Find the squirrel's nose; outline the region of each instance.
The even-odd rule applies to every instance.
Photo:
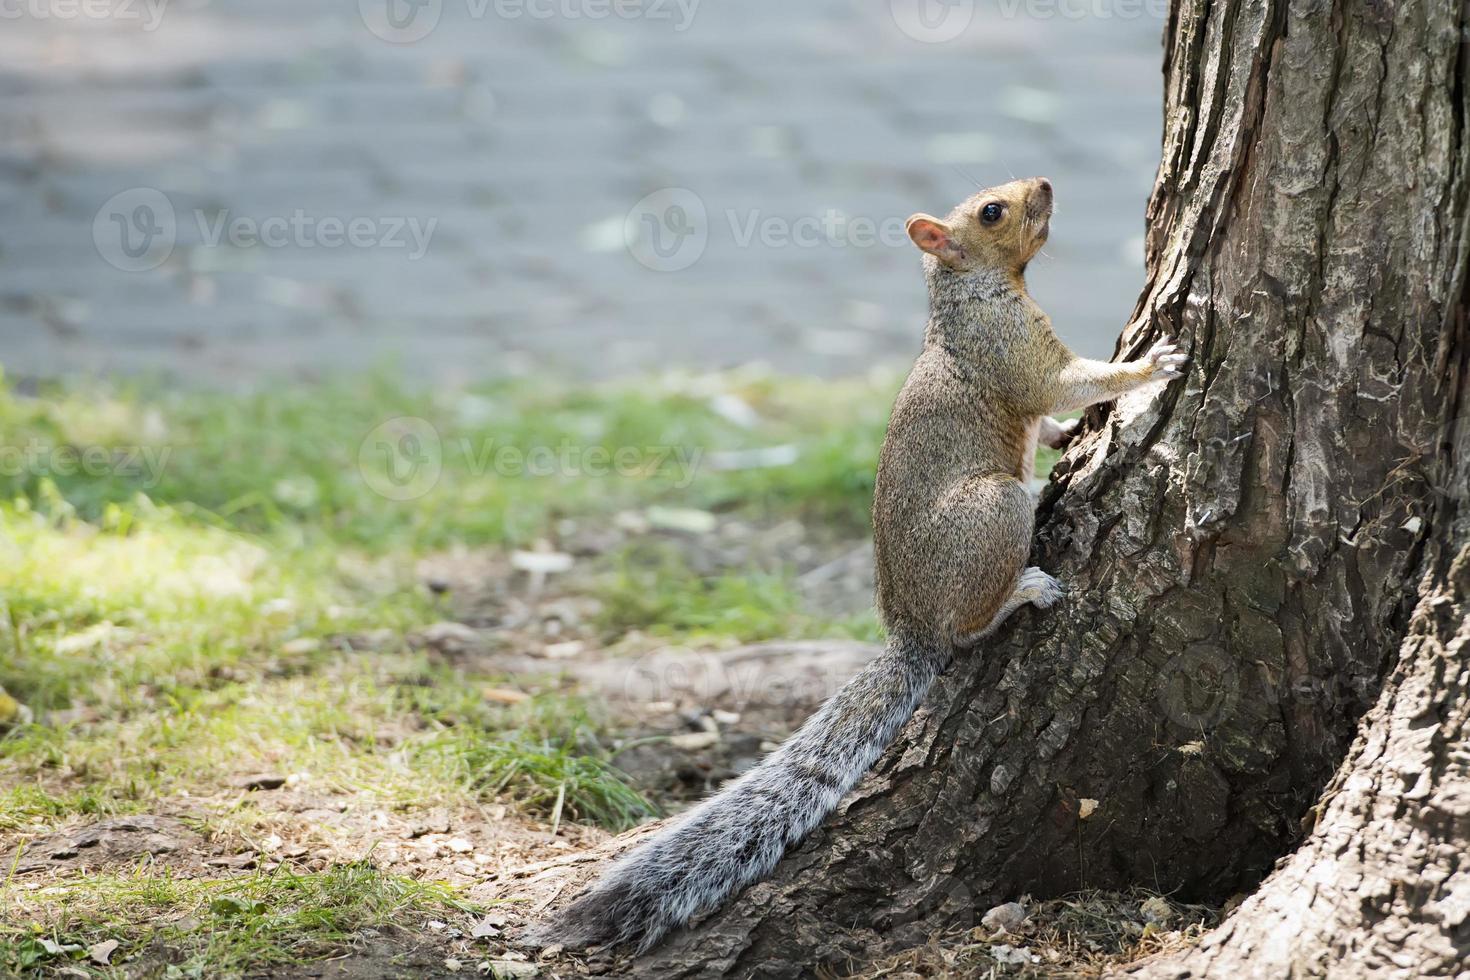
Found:
[[[1045,177],[1037,177],[1036,182],[1037,186],[1040,191],[1047,195],[1052,194],[1052,185],[1049,179]]]

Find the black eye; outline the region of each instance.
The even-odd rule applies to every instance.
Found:
[[[984,205],[980,212],[981,221],[985,224],[993,224],[1000,220],[1004,213],[1004,209],[1002,205],[993,202]]]

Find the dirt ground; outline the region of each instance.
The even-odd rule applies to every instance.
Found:
[[[102,872],[135,869],[197,879],[318,873],[366,862],[384,874],[453,885],[465,909],[401,919],[345,937],[329,957],[247,971],[246,976],[328,978],[617,975],[623,961],[611,950],[574,956],[528,952],[515,941],[522,928],[591,879],[599,862],[623,850],[657,826],[656,822],[619,836],[553,816],[542,820],[507,802],[397,810],[368,804],[349,782],[302,781],[296,773],[248,768],[237,772],[210,795],[174,796],[151,812],[78,822],[59,832],[30,840],[0,857],[11,870],[10,887],[37,889]],[[469,675],[553,678],[559,687],[599,704],[618,740],[613,762],[635,788],[670,816],[759,761],[879,649],[874,643],[832,639],[686,647],[642,635],[624,636],[612,650],[599,643],[576,579],[533,584],[500,553],[455,553],[424,561],[417,571],[425,587],[445,597],[448,617],[406,639]],[[870,968],[862,976],[1080,976],[1195,936],[1214,912],[1173,905],[1160,896],[1078,896],[1062,902],[1017,904],[998,919]],[[802,541],[800,586],[809,602],[833,612],[864,609],[871,593],[869,546],[863,541]],[[793,532],[777,527],[741,532],[735,552],[705,543],[689,560],[713,567],[790,547]],[[161,945],[128,955],[122,976],[176,976],[177,951]],[[333,639],[344,656],[366,656],[399,637],[348,634]],[[53,975],[95,975],[95,964],[54,968]],[[482,692],[487,700],[525,698],[518,690],[494,688]],[[401,733],[380,730],[375,737],[391,745]]]

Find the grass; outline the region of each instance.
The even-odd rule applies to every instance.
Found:
[[[542,674],[505,676],[476,659],[456,660],[410,640],[455,609],[422,584],[419,563],[435,555],[559,547],[568,527],[682,526],[682,532],[636,533],[599,558],[578,557],[576,589],[597,601],[584,638],[615,648],[639,634],[692,645],[820,636],[878,637],[871,614],[837,618],[808,609],[782,552],[741,563],[690,559],[710,526],[778,527],[794,519],[840,545],[866,535],[874,468],[896,376],[825,382],[736,374],[667,377],[636,385],[576,387],[525,381],[427,393],[376,377],[239,395],[129,386],[19,390],[0,381],[0,691],[32,712],[0,711],[0,850],[100,817],[178,808],[197,816],[209,841],[251,841],[305,827],[311,845],[337,862],[251,873],[143,865],[60,879],[0,878],[0,975],[71,967],[109,975],[227,976],[336,955],[391,923],[420,931],[423,918],[467,909],[465,901],[428,872],[371,860],[372,836],[300,819],[234,788],[242,773],[281,773],[314,805],[344,804],[366,814],[481,813],[500,807],[542,831],[576,823],[622,830],[658,812],[610,762],[618,740],[601,705],[565,688],[552,662]],[[89,948],[110,938],[122,942],[109,967],[88,959]]]
[[[163,393],[124,387],[106,391],[47,388],[28,398],[0,385],[0,431],[7,434],[0,470],[0,497],[35,499],[94,523],[123,520],[139,498],[177,510],[194,522],[310,543],[322,539],[380,554],[404,548],[440,548],[456,543],[512,545],[533,541],[559,514],[610,515],[618,509],[669,502],[708,509],[805,515],[851,531],[865,530],[877,452],[898,378],[824,382],[737,375],[702,377],[671,375],[649,384],[595,387],[507,381],[464,391],[425,393],[378,378],[241,395]]]
[[[399,925],[419,926],[436,915],[475,910],[446,887],[383,873],[365,861],[338,866],[323,874],[298,874],[282,868],[222,882],[143,873],[90,876],[86,879],[50,885],[24,903],[0,891],[0,971],[9,975],[70,964],[92,966],[88,951],[103,942],[124,939],[153,963],[148,972],[175,977],[213,977],[268,970],[271,966],[320,960],[365,941],[364,930]]]
[[[705,576],[694,575],[675,551],[654,545],[636,548],[625,554],[616,574],[608,576],[596,592],[603,605],[597,623],[610,637],[638,629],[656,636],[696,640],[729,636],[747,643],[770,639],[841,635],[870,640],[878,639],[878,625],[871,615],[839,621],[806,613],[788,572],[756,570]]]
[[[428,393],[374,378],[238,395],[129,386],[19,390],[0,381],[0,689],[34,714],[0,716],[0,851],[76,823],[188,802],[211,840],[253,840],[295,821],[230,788],[243,772],[289,773],[298,792],[385,813],[466,812],[497,803],[550,829],[573,822],[622,830],[658,812],[609,762],[617,742],[599,706],[563,689],[553,665],[540,677],[510,677],[422,649],[408,638],[451,612],[419,579],[418,562],[445,551],[504,553],[557,540],[568,521],[593,528],[632,513],[766,524],[797,518],[841,541],[864,534],[879,441],[896,377],[827,384],[730,374],[722,377],[669,376],[640,386],[576,387],[520,382]],[[151,865],[60,880],[5,879],[0,889],[0,974],[67,967],[117,975],[226,976],[334,955],[389,922],[417,929],[423,917],[465,906],[449,888],[358,861],[253,874]],[[636,631],[682,642],[748,641],[779,636],[875,635],[871,616],[842,621],[807,612],[784,563],[696,570],[681,551],[643,538],[598,561],[583,561],[579,587],[599,600],[593,639],[611,644]],[[368,840],[335,840],[317,827],[314,845],[362,856]],[[88,960],[88,948],[109,938],[122,941],[109,968]],[[529,698],[500,704],[480,692],[513,687]],[[386,636],[366,651],[344,638]]]

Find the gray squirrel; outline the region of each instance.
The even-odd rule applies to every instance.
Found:
[[[770,873],[784,853],[818,826],[883,753],[955,655],[964,654],[1024,603],[1047,609],[1066,593],[1060,581],[1026,562],[1032,543],[1034,502],[1029,488],[1038,441],[1059,448],[1075,426],[1051,416],[1106,401],[1151,382],[1181,376],[1187,357],[1166,340],[1137,360],[1117,364],[1079,358],[1054,335],[1049,319],[1027,293],[1023,271],[1047,239],[1053,199],[1050,181],[1033,177],[1008,183],[971,196],[942,220],[918,213],[907,221],[908,236],[922,252],[931,308],[923,349],[894,406],[878,465],[873,513],[878,608],[888,636],[886,650],[858,673],[768,758],[611,865],[596,883],[529,934],[530,943],[578,948],[596,944],[629,945],[641,954],[670,932]]]

